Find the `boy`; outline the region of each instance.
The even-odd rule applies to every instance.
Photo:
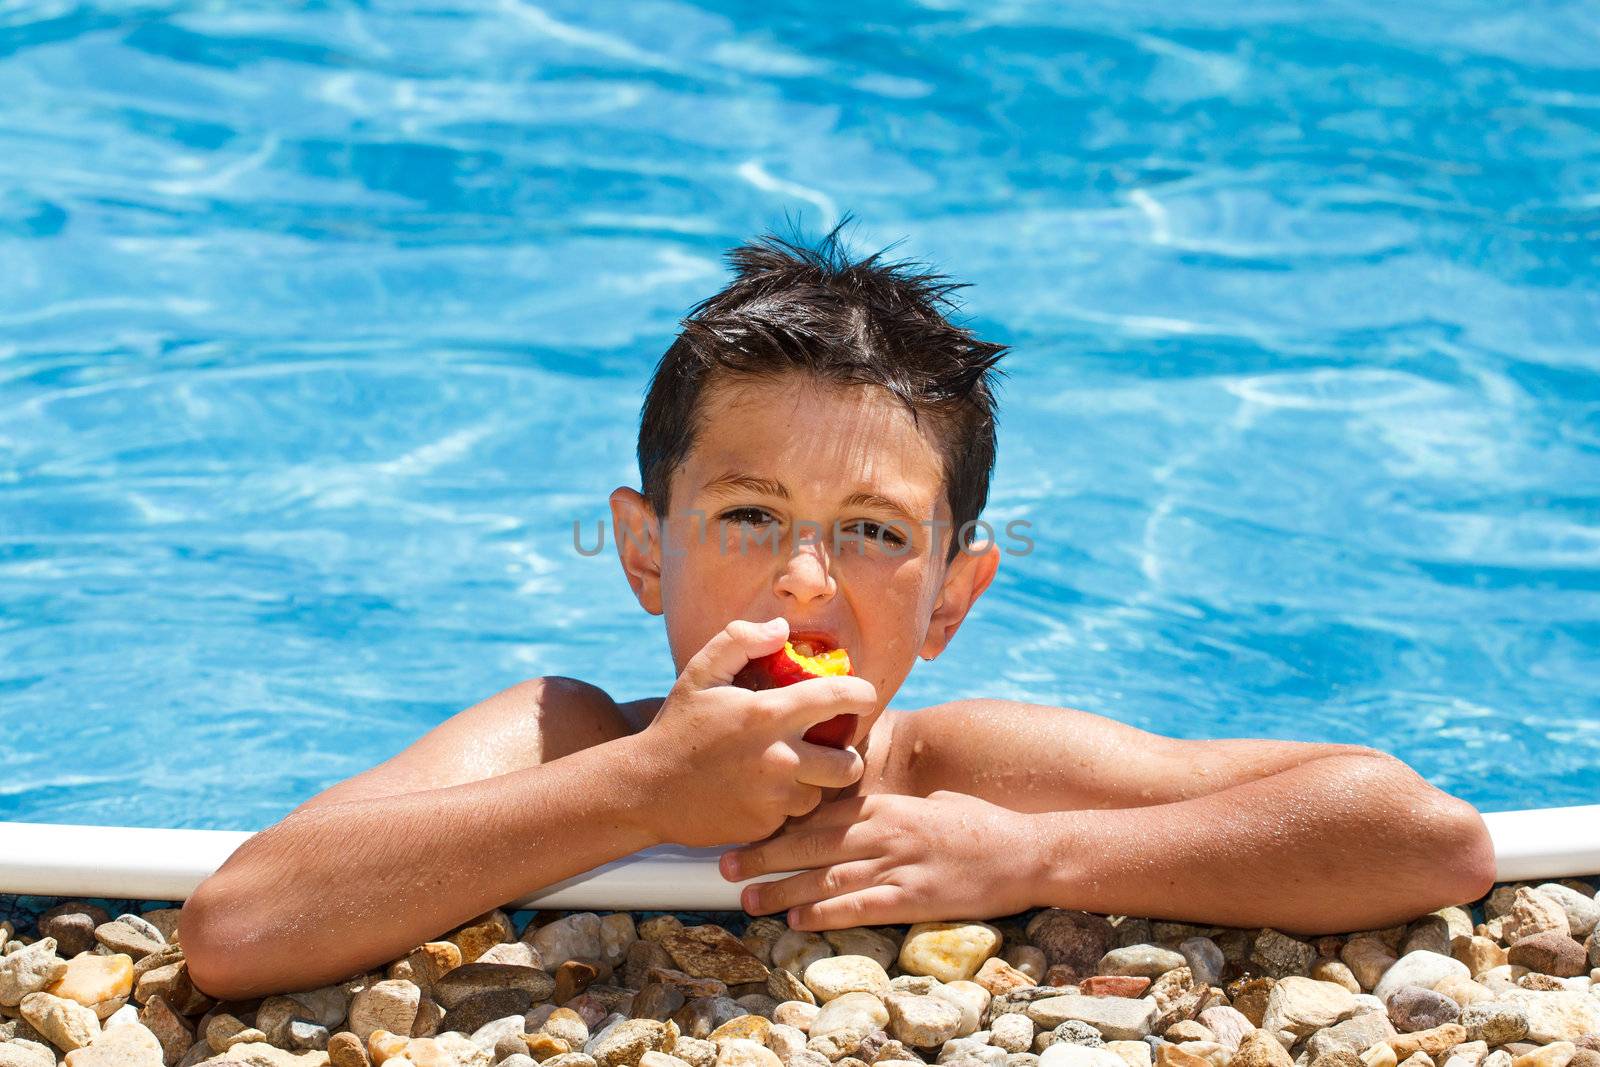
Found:
[[[641,606],[664,619],[678,681],[667,696],[619,703],[597,686],[557,676],[522,683],[454,716],[389,761],[328,789],[243,845],[183,906],[180,934],[195,984],[214,997],[235,999],[324,984],[383,963],[489,909],[657,843],[710,846],[760,842],[723,855],[723,876],[747,885],[741,901],[751,914],[783,913],[800,930],[1008,915],[1039,905],[1316,933],[1378,927],[1480,896],[1493,884],[1493,850],[1473,807],[1431,787],[1397,759],[1361,746],[1270,741],[1166,739],[1083,711],[970,697],[913,712],[884,711],[917,657],[937,658],[995,575],[1001,550],[969,536],[985,501],[996,446],[991,370],[1004,350],[945,320],[954,283],[871,258],[852,264],[833,230],[816,250],[768,236],[731,253],[737,279],[694,309],[655,372],[642,413],[639,452],[643,493],[620,487],[609,498],[620,563]],[[792,635],[848,649],[855,674],[754,693],[729,683],[748,661],[776,650]],[[805,729],[840,714],[859,715],[851,749],[806,744]]]

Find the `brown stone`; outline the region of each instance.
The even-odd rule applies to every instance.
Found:
[[[1212,1067],[1211,1061],[1202,1056],[1186,1051],[1180,1044],[1164,1044],[1157,1047],[1155,1061],[1157,1067]]]
[[[507,988],[496,988],[479,992],[459,1002],[447,1011],[439,1024],[439,1033],[455,1030],[469,1035],[488,1022],[511,1015],[525,1013],[534,1001],[527,989]]]
[[[772,1023],[767,1019],[757,1014],[749,1014],[731,1020],[719,1026],[710,1033],[707,1039],[714,1042],[726,1039],[741,1038],[753,1040],[766,1044]]]
[[[1074,987],[1079,980],[1083,977],[1083,973],[1076,967],[1066,964],[1057,964],[1048,966],[1041,984],[1053,987]]]
[[[169,1007],[163,997],[158,995],[150,998],[140,1013],[140,1022],[153,1032],[163,1049],[162,1059],[166,1067],[173,1067],[195,1043],[195,1033],[193,1027]]]
[[[767,985],[767,993],[779,1001],[799,1001],[806,1004],[816,1005],[815,995],[801,980],[791,972],[783,968],[773,967]]]
[[[1064,981],[1054,978],[1048,984],[1057,985],[1072,984],[1080,979],[1095,974],[1098,962],[1108,952],[1113,928],[1105,917],[1088,913],[1048,907],[1030,919],[1025,932],[1029,942],[1043,951],[1051,968],[1062,967],[1071,979]]]
[[[715,978],[730,985],[747,982],[766,982],[770,973],[769,968],[753,955],[741,942],[719,926],[706,924],[666,934],[660,941],[681,970],[693,976]]]
[[[452,1009],[468,998],[489,990],[515,989],[527,992],[530,1002],[549,999],[555,988],[555,982],[548,973],[539,969],[512,964],[470,963],[454,969],[442,976],[434,983],[433,996],[446,1010]]]
[[[650,970],[657,967],[675,969],[674,961],[669,953],[658,942],[641,939],[630,944],[627,949],[622,970],[623,985],[637,989],[641,988],[650,981],[649,974]]]
[[[554,992],[550,999],[557,1003],[563,1003],[584,991],[599,978],[600,973],[598,968],[590,962],[579,959],[573,959],[561,964],[557,969],[554,976]]]
[[[501,909],[495,909],[470,921],[445,938],[459,947],[462,964],[473,963],[486,951],[495,945],[516,940],[514,927],[507,915]]]
[[[1229,1067],[1293,1067],[1293,1061],[1277,1038],[1259,1029],[1246,1035],[1241,1041],[1238,1049],[1229,1061]]]
[[[635,996],[630,1015],[636,1018],[649,1018],[663,1021],[671,1017],[687,1000],[686,996],[676,987],[660,982],[650,982]]]
[[[327,1048],[331,1067],[370,1067],[370,1058],[364,1044],[350,1031],[341,1031],[330,1036]]]
[[[537,1061],[541,1062],[555,1055],[561,1055],[573,1051],[571,1044],[565,1039],[544,1033],[522,1034],[522,1040],[526,1046],[527,1054]]]
[[[1507,962],[1543,974],[1558,977],[1574,977],[1588,973],[1586,954],[1583,946],[1564,932],[1547,930],[1523,938],[1512,945],[1507,954]]]
[[[1151,985],[1151,979],[1143,976],[1091,976],[1081,981],[1078,986],[1082,994],[1092,996],[1108,996],[1136,998],[1142,995]]]
[[[653,968],[647,975],[647,980],[672,986],[689,998],[700,997],[731,996],[728,984],[715,978],[697,977],[675,968]]]
[[[52,907],[40,915],[36,923],[40,937],[56,938],[58,955],[67,959],[94,948],[95,944],[94,930],[100,925],[109,921],[111,917],[103,908],[81,901],[68,901]]]
[[[1398,1060],[1403,1061],[1420,1050],[1437,1061],[1447,1049],[1468,1041],[1468,1034],[1465,1027],[1457,1023],[1448,1023],[1428,1029],[1406,1034],[1400,1034],[1387,1040]]]
[[[1254,1026],[1260,1027],[1265,1013],[1268,998],[1274,983],[1272,979],[1263,977],[1242,978],[1229,983],[1226,990],[1230,1005],[1246,1016]]]
[[[134,998],[138,1003],[147,1003],[152,996],[160,995],[174,1012],[186,1016],[197,1015],[209,1009],[216,1001],[197,989],[189,978],[186,961],[181,960],[146,972],[138,981],[135,987]]]

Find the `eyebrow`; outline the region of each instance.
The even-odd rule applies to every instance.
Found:
[[[728,472],[706,483],[702,488],[702,494],[716,496],[731,496],[742,492],[775,497],[786,501],[790,499],[789,491],[782,483],[774,479],[734,472]],[[869,491],[858,491],[847,496],[841,505],[846,508],[860,506],[879,508],[896,514],[912,524],[917,522],[911,510],[893,498]]]

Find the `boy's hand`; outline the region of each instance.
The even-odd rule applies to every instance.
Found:
[[[857,926],[909,923],[959,916],[978,918],[1013,915],[1034,906],[1036,851],[1031,817],[969,795],[940,790],[923,797],[883,794],[837,799],[792,822],[773,838],[725,853],[720,867],[725,880],[740,881],[780,871],[802,872],[744,887],[741,904],[753,916],[788,910],[787,922],[792,929],[816,931]]]
[[[818,806],[824,788],[844,788],[858,781],[865,764],[853,747],[840,750],[803,742],[804,731],[839,714],[871,715],[876,709],[876,688],[864,679],[850,676],[808,679],[780,689],[753,692],[732,684],[733,678],[749,661],[781,648],[788,635],[787,622],[779,618],[766,625],[734,619],[690,660],[651,724],[638,737],[658,779],[657,837],[665,842],[697,847],[756,841],[777,831],[789,816],[803,815]]]

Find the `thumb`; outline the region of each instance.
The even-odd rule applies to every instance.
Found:
[[[686,663],[681,682],[692,691],[731,684],[734,677],[751,660],[766,655],[783,647],[789,632],[787,620],[780,616],[763,623],[735,619],[731,621]]]

